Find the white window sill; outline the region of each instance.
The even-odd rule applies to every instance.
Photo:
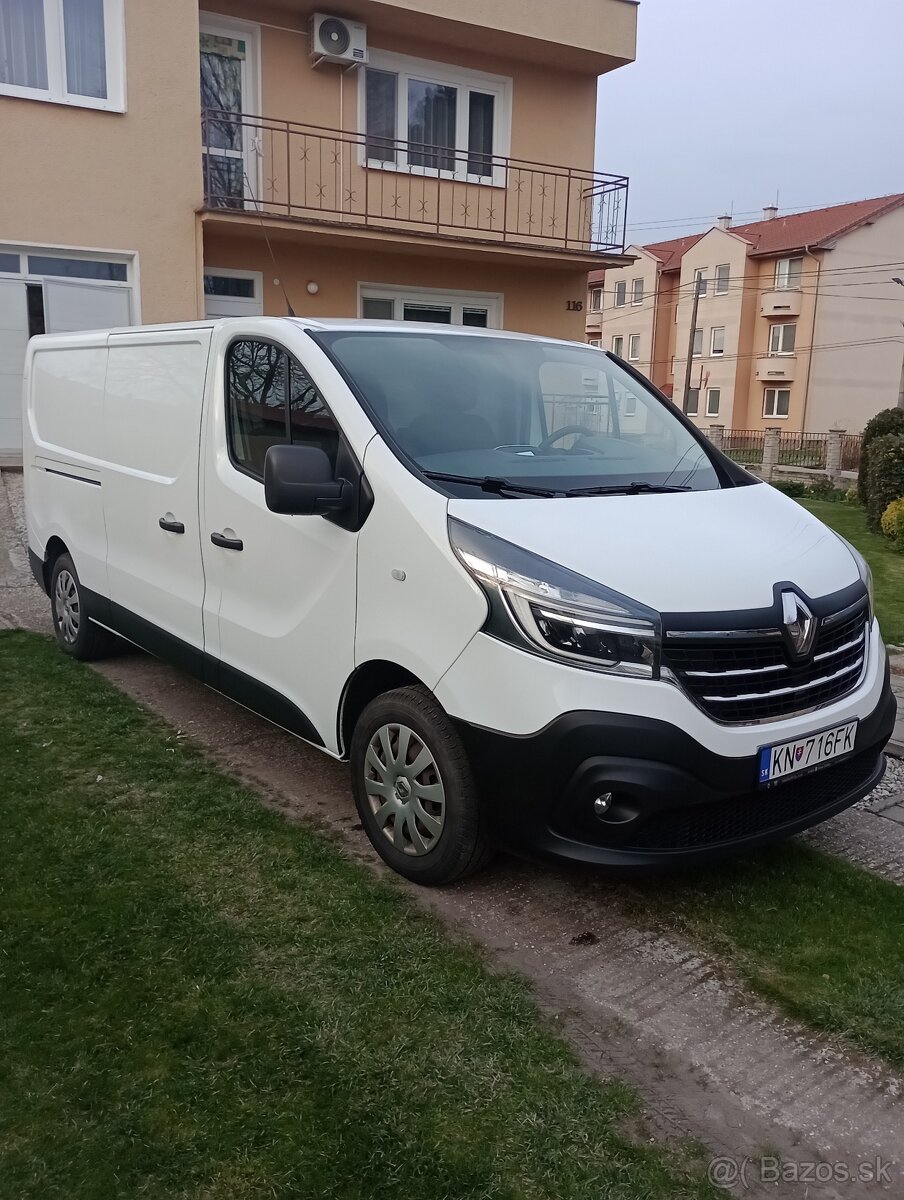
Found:
[[[0,96],[6,96],[62,106],[114,112],[122,114],[126,112],[125,105],[109,99],[103,99],[70,95],[61,96],[45,91],[6,84],[0,84]]]

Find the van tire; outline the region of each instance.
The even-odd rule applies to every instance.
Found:
[[[50,596],[54,630],[57,642],[63,652],[81,661],[89,661],[106,657],[115,651],[119,640],[115,635],[93,623],[90,619],[90,610],[85,602],[84,593],[75,567],[69,554],[64,552],[54,560],[50,577]]]
[[[385,693],[368,704],[355,725],[350,751],[353,792],[364,830],[380,855],[396,872],[413,881],[428,886],[448,885],[483,868],[492,857],[477,789],[465,748],[449,717],[425,687],[409,686]],[[417,776],[403,773],[406,760],[413,767],[422,756],[431,760]],[[375,810],[389,801],[389,816],[379,821]],[[396,760],[403,737],[410,749]],[[368,791],[368,783],[382,792]],[[396,832],[397,817],[402,829]]]

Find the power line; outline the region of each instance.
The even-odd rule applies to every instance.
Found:
[[[904,344],[904,336],[873,339],[865,339],[796,347],[793,354],[824,352],[852,348],[885,344]],[[765,349],[737,355],[722,355],[714,357],[693,356],[692,361],[701,365],[764,358],[772,358],[779,364],[784,357],[793,356],[771,355]],[[651,367],[671,364],[673,357],[676,366],[686,363],[686,357],[675,355],[666,359],[650,360],[636,360],[647,364]],[[791,381],[769,381],[760,380],[765,383],[773,382],[776,387],[786,382],[790,385]]]

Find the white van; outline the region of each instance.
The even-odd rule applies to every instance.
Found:
[[[726,459],[631,366],[587,346],[495,331],[364,321],[239,318],[32,339],[26,367],[25,472],[30,557],[35,575],[50,597],[59,646],[79,659],[97,657],[123,638],[177,663],[196,677],[351,766],[353,790],[364,828],[383,858],[400,873],[425,884],[447,883],[477,868],[496,845],[537,857],[633,869],[705,860],[791,834],[843,810],[878,784],[896,712],[866,564],[857,551],[796,504]]]

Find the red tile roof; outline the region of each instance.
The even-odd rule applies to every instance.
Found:
[[[828,207],[733,227],[730,231],[751,243],[751,254],[767,256],[818,245],[834,239],[904,204],[904,193],[887,196]]]
[[[651,253],[661,261],[663,271],[679,269],[682,256],[703,237],[703,232],[653,244],[642,247],[647,251]]]
[[[751,255],[769,256],[801,249],[806,246],[817,246],[834,239],[904,204],[904,192],[882,197],[838,205],[730,227],[729,231],[751,243]],[[663,262],[663,271],[679,269],[681,257],[705,234],[695,234],[643,247]]]

